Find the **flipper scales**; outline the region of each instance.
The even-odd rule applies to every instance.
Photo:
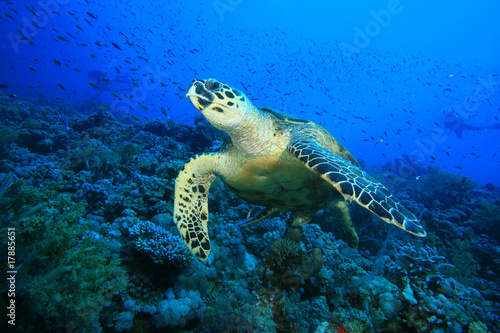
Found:
[[[344,197],[347,202],[354,201],[363,207],[375,214],[387,223],[393,224],[417,236],[424,237],[426,233],[413,213],[400,204],[384,185],[371,178],[359,168],[339,156],[333,154],[312,141],[306,140],[298,139],[290,140],[287,150],[305,164],[305,166],[333,185]]]

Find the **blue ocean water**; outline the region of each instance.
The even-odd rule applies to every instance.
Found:
[[[141,120],[163,118],[159,108],[164,108],[172,120],[192,123],[196,111],[184,97],[184,91],[192,79],[213,77],[236,86],[253,96],[256,105],[270,107],[320,123],[347,146],[357,157],[374,164],[389,161],[407,153],[424,165],[440,165],[443,169],[469,177],[482,184],[499,183],[497,146],[498,130],[464,131],[463,138],[458,138],[452,129],[444,127],[443,110],[453,110],[464,123],[474,126],[491,126],[499,123],[498,67],[500,34],[495,27],[496,5],[489,1],[471,2],[387,1],[364,1],[349,5],[341,2],[263,1],[204,2],[103,4],[71,1],[48,2],[44,7],[37,3],[18,1],[6,5],[2,21],[2,82],[10,86],[5,92],[33,97],[39,94],[71,103],[97,97],[122,116],[133,115]],[[103,71],[102,75],[122,82],[110,84],[98,82],[97,89],[89,85],[89,71]],[[34,14],[45,11],[49,13],[39,18]]]
[[[500,176],[500,33],[497,22],[500,5],[492,1],[433,1],[415,0],[327,1],[202,0],[188,1],[98,1],[50,0],[46,1],[2,1],[0,15],[0,94],[2,109],[0,204],[3,208],[2,227],[15,229],[17,237],[17,328],[23,330],[109,331],[284,332],[496,332],[500,298],[498,217]],[[247,229],[233,228],[231,224],[255,214],[256,208],[245,204],[220,183],[213,184],[210,235],[214,243],[213,263],[204,266],[189,255],[172,221],[175,177],[192,155],[215,150],[225,138],[206,123],[185,94],[193,79],[214,78],[241,91],[256,105],[320,124],[351,152],[366,170],[388,186],[422,222],[429,235],[424,240],[391,230],[369,214],[353,209],[350,214],[360,237],[360,251],[349,249],[319,215],[295,237],[286,224],[287,217],[273,218],[275,227],[258,225]],[[2,305],[10,305],[9,286],[2,293]],[[85,284],[79,294],[78,286],[90,280],[100,285]]]

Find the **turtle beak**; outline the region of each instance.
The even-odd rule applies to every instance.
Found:
[[[214,95],[206,89],[207,84],[210,86],[209,80],[201,80],[195,79],[191,84],[188,89],[186,95],[197,109],[202,110],[210,105],[214,100]]]

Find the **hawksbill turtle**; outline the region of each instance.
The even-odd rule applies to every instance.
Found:
[[[240,91],[214,79],[201,80],[195,79],[187,90],[187,97],[214,127],[227,133],[230,138],[219,152],[202,154],[192,158],[179,173],[175,185],[174,219],[186,245],[198,259],[204,260],[208,258],[211,249],[208,232],[208,190],[218,174],[231,191],[244,200],[266,208],[254,218],[244,220],[243,225],[265,219],[275,212],[293,212],[289,222],[290,226],[301,226],[309,222],[318,210],[330,207],[336,223],[340,224],[341,236],[351,248],[357,246],[358,238],[352,225],[347,205],[354,201],[387,222],[395,225],[415,235],[423,237],[426,233],[415,216],[398,202],[386,187],[361,170],[357,161],[346,148],[319,125],[309,121],[291,117],[268,108],[258,108]]]

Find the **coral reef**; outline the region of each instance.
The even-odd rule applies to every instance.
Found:
[[[172,220],[174,184],[178,172],[193,154],[218,149],[225,139],[200,118],[192,125],[156,120],[131,125],[122,123],[95,102],[77,107],[39,105],[0,96],[0,114],[3,120],[0,138],[0,204],[2,229],[16,228],[17,301],[25,320],[18,327],[24,331],[124,332],[409,332],[500,332],[500,234],[497,227],[500,208],[500,196],[493,188],[482,188],[467,179],[433,168],[421,171],[418,181],[391,174],[385,165],[375,177],[391,179],[396,193],[411,210],[418,212],[430,236],[421,240],[376,221],[366,212],[352,208],[351,215],[360,239],[359,249],[351,249],[333,233],[331,215],[326,211],[319,212],[311,222],[300,228],[287,228],[287,213],[244,227],[235,227],[235,223],[254,215],[260,208],[241,201],[219,181],[214,182],[210,195],[210,232],[213,253],[206,264],[200,263],[187,250]],[[64,114],[69,129],[60,121],[59,114]],[[0,302],[5,305],[7,292],[4,288]]]
[[[128,230],[133,243],[137,250],[146,254],[156,263],[162,263],[169,262],[178,265],[185,265],[188,261],[193,259],[190,253],[184,245],[178,235],[174,235],[160,226],[148,221],[135,221],[132,226]]]

